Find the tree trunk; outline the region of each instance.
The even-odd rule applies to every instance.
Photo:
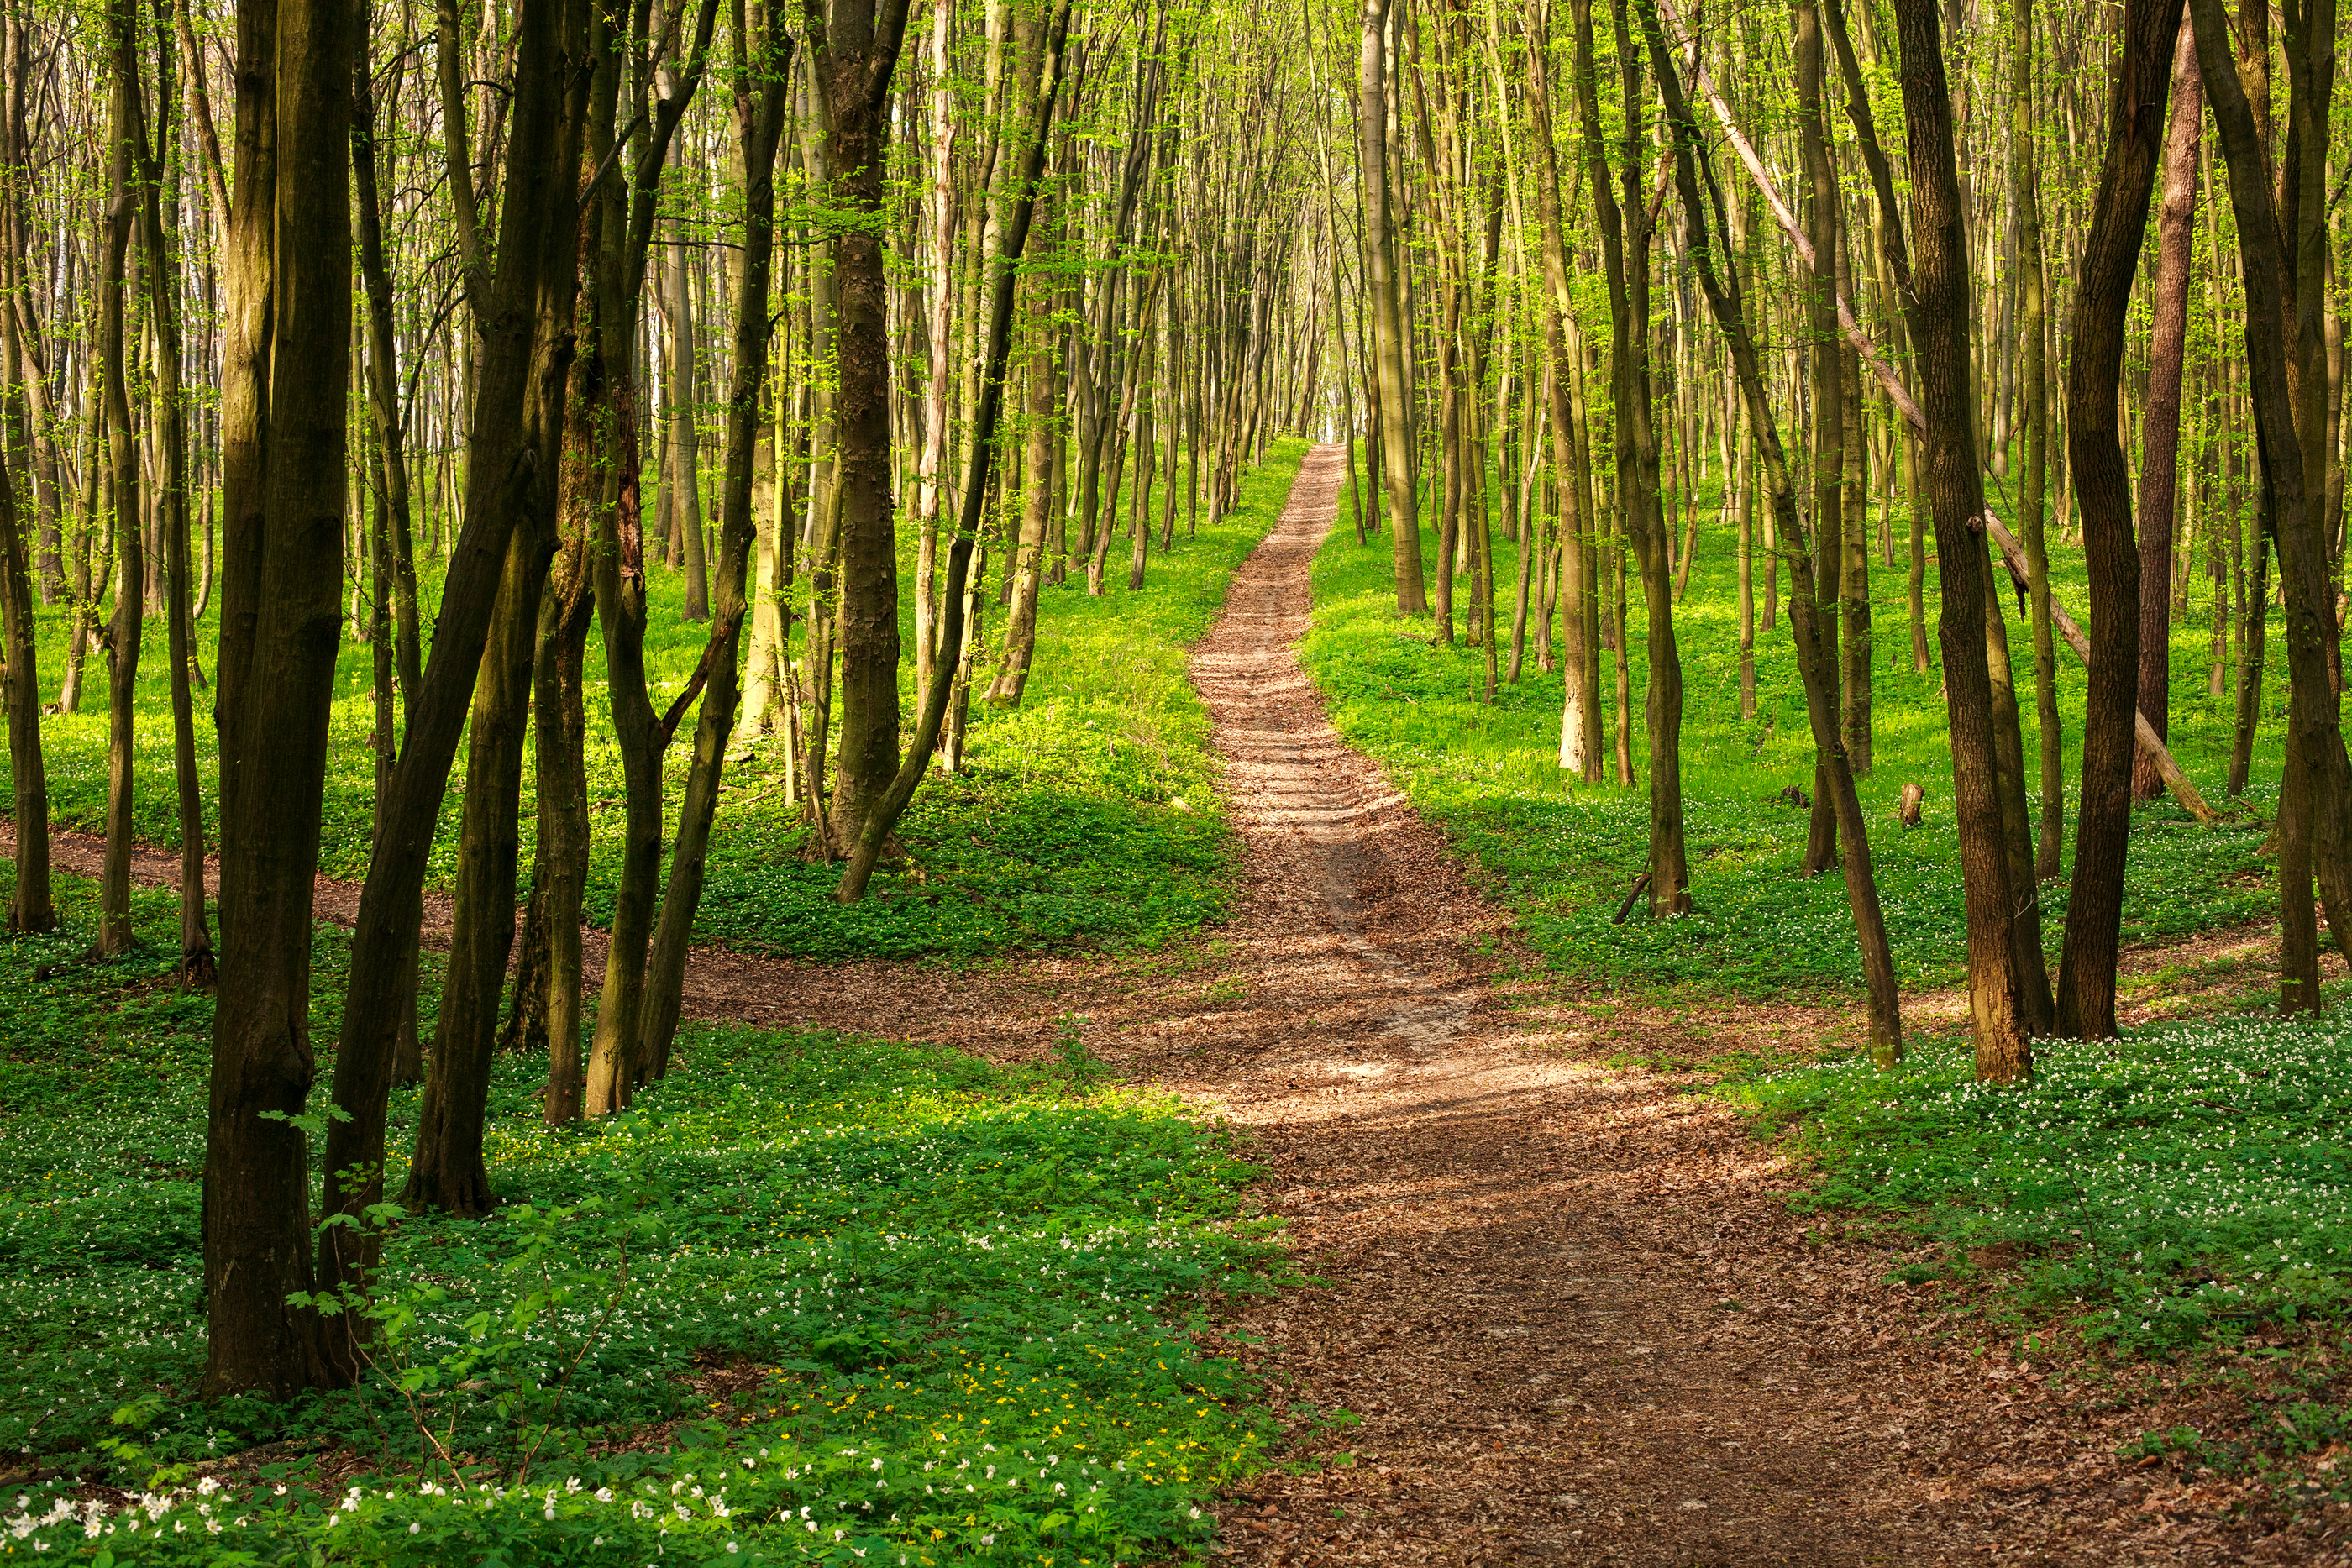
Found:
[[[1835,653],[1822,620],[1820,585],[1811,572],[1803,526],[1741,296],[1741,282],[1729,265],[1730,251],[1711,252],[1706,229],[1710,210],[1697,170],[1705,149],[1653,10],[1643,10],[1647,40],[1675,140],[1675,172],[1686,225],[1685,252],[1694,260],[1712,311],[1723,331],[1782,539],[1789,548],[1792,578],[1790,622],[1797,647],[1809,720],[1843,840],[1844,877],[1869,998],[1869,1044],[1874,1061],[1890,1066],[1903,1055],[1899,995],[1871,860],[1866,826],[1840,729],[1832,678]],[[1727,233],[1728,224],[1711,170],[1704,189],[1716,193],[1711,210],[1718,231]],[[1719,274],[1714,258],[1719,253],[1726,262]]]
[[[2041,816],[2034,856],[2036,883],[2056,878],[2061,867],[2065,820],[2062,727],[2058,710],[2045,525],[2050,407],[2045,343],[2047,311],[2040,201],[2038,98],[2035,86],[2032,0],[2019,0],[2014,18],[2011,95],[2012,197],[2018,214],[2020,374],[2024,468],[2019,478],[2020,530],[2028,557],[2031,629],[2034,659]],[[1916,520],[1913,531],[1915,595],[1924,570]],[[1916,668],[1925,669],[1924,657],[1914,660]]]
[[[11,933],[36,934],[55,930],[58,925],[49,876],[48,806],[40,731],[41,693],[37,680],[33,597],[26,544],[16,504],[16,494],[5,451],[0,449],[0,664],[5,663],[12,783],[12,820],[15,829],[14,883],[7,915]]]
[[[221,971],[214,1019],[203,1205],[207,1353],[203,1389],[207,1397],[252,1392],[278,1399],[338,1375],[316,1316],[290,1299],[312,1287],[312,1216],[301,1115],[315,1071],[309,1032],[313,901],[340,623],[342,531],[320,523],[344,516],[351,327],[348,131],[357,15],[339,0],[248,0],[237,9],[235,186],[226,234],[226,309],[221,412],[225,519],[216,711],[220,754]]]
[[[2070,467],[2074,474],[2091,591],[2091,653],[2084,728],[2081,795],[2058,997],[2058,1030],[2070,1038],[2105,1039],[2116,1035],[2115,985],[2131,800],[2136,681],[2146,668],[2139,645],[2144,609],[2143,548],[2134,548],[2132,496],[2116,419],[2130,290],[2138,267],[2148,203],[2166,136],[2165,110],[2180,19],[2179,0],[2126,0],[2121,51],[2109,106],[2110,134],[2082,262],[2069,359],[2066,415]],[[2158,491],[2141,490],[2143,515],[2160,503],[2161,555],[2153,584],[2161,619],[2168,605],[2171,498],[2184,293],[2171,324],[2169,428],[2162,428],[2165,409],[2150,406],[2146,462]],[[2168,323],[2160,291],[2150,402],[2161,402]],[[2166,215],[2165,243],[2179,242],[2184,266],[2186,230]],[[2186,109],[2191,137],[2197,121],[2194,102]],[[2159,256],[2159,290],[2171,257]]]
[[[520,840],[519,800],[541,596],[553,551],[552,531],[533,517],[515,528],[471,705],[452,935],[413,1159],[402,1201],[409,1207],[469,1217],[486,1212],[495,1202],[482,1153],[484,1120],[502,994],[515,932],[515,894]]]
[[[2168,739],[2169,647],[2181,406],[2203,98],[2189,24],[2179,25],[2171,77],[2172,106],[2163,150],[2163,192],[2158,212],[2156,283],[2137,514],[2140,589],[2137,706],[2160,739]],[[2137,800],[2160,798],[2165,788],[2151,754],[2134,749],[2130,792]]]
[[[409,709],[403,743],[362,893],[332,1089],[333,1102],[349,1116],[328,1128],[326,1211],[358,1217],[381,1196],[386,1099],[422,911],[421,891],[436,823],[501,587],[511,534],[551,486],[557,455],[546,403],[560,407],[572,337],[579,155],[586,85],[568,62],[582,56],[587,42],[568,31],[586,19],[558,0],[522,0],[515,17],[504,185],[494,252],[482,234],[472,181],[473,147],[467,120],[469,63],[455,15],[444,12],[439,51],[446,169],[458,218],[460,261],[475,326],[461,525],[450,554],[432,645]],[[376,1256],[373,1237],[337,1225],[320,1238],[321,1288],[362,1289]],[[336,1350],[340,1375],[358,1375],[356,1348]],[[348,102],[348,66],[338,96]]]
[[[1936,533],[1941,601],[1938,633],[1944,662],[1969,948],[1969,992],[1979,1078],[2002,1083],[2031,1074],[2030,1014],[2013,942],[2019,891],[2012,886],[2004,838],[1985,625],[1987,558],[1979,522],[1984,511],[1969,378],[1970,285],[1937,0],[1895,0],[1917,256],[1915,284],[1906,303],[1925,423],[1920,467]]]
[[[880,10],[876,0],[834,0],[829,23],[811,38],[818,89],[826,99],[825,172],[833,198],[854,218],[832,241],[835,285],[837,487],[840,510],[840,612],[841,685],[838,755],[832,815],[836,838],[852,840],[898,771],[900,717],[898,602],[891,480],[887,283],[880,231],[888,133],[888,89],[909,8],[901,3]]]
[[[697,412],[696,329],[683,236],[674,235],[661,265],[669,330],[666,333],[669,447],[676,520],[684,548],[683,565],[687,579],[683,620],[698,623],[709,618],[709,585],[703,542],[703,519],[699,485],[701,463]]]
[[[1838,191],[1822,117],[1823,53],[1820,12],[1813,0],[1797,0],[1795,40],[1801,159],[1806,183],[1805,210],[1812,259],[1805,290],[1810,386],[1814,560],[1811,570],[1815,587],[1829,590],[1816,603],[1823,647],[1832,660],[1827,673],[1833,708],[1839,704],[1840,604],[1836,590],[1842,572],[1843,520],[1842,488],[1844,480],[1843,357],[1839,351],[1835,262],[1839,242]],[[1817,875],[1837,863],[1838,832],[1827,753],[1817,751],[1812,803],[1800,875]]]
[[[1646,737],[1650,761],[1648,872],[1651,912],[1660,919],[1687,913],[1691,909],[1679,770],[1683,684],[1674,629],[1671,564],[1659,498],[1658,448],[1652,412],[1649,256],[1654,230],[1644,203],[1646,156],[1639,119],[1627,121],[1618,172],[1622,194],[1612,192],[1594,78],[1591,0],[1573,0],[1579,109],[1610,287],[1618,517],[1639,563],[1647,611]],[[1623,101],[1639,102],[1641,65],[1630,39],[1624,0],[1614,0],[1612,10]]]
[[[1364,0],[1360,59],[1360,128],[1362,142],[1360,163],[1365,211],[1365,274],[1372,306],[1374,358],[1378,371],[1382,476],[1388,494],[1397,607],[1400,614],[1425,613],[1430,608],[1424,578],[1408,414],[1413,391],[1405,350],[1401,281],[1397,275],[1392,201],[1390,186],[1388,57],[1389,0]]]
[[[792,40],[773,11],[765,11],[758,37],[742,37],[739,56],[765,63],[764,73],[747,73],[736,89],[735,109],[745,187],[745,235],[735,267],[735,319],[716,594],[716,626],[702,665],[708,672],[669,875],[647,966],[638,1054],[656,1079],[667,1071],[681,1009],[684,975],[725,761],[725,747],[739,696],[735,661],[745,612],[744,589],[755,536],[754,486],[771,329],[768,310],[774,239],[773,168],[790,100]],[[674,706],[663,724],[674,727],[681,710]]]
[[[137,73],[137,23],[126,0],[110,0],[110,21],[113,33],[110,183],[100,269],[100,323],[94,372],[100,375],[115,545],[115,603],[104,641],[109,684],[107,799],[96,954],[113,956],[132,947],[130,864],[133,845],[135,685],[144,622],[144,542],[140,497],[141,469],[131,419],[125,350],[126,261],[138,205],[132,186],[144,133]]]

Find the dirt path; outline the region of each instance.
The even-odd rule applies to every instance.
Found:
[[[1308,566],[1332,519],[1341,460],[1326,449],[1308,457],[1278,528],[1236,573],[1224,615],[1194,657],[1242,838],[1244,894],[1230,926],[1170,959],[1041,958],[968,973],[897,965],[813,966],[704,950],[688,972],[688,1008],[697,1015],[935,1039],[998,1055],[1040,1054],[1069,1026],[1125,1076],[1160,1082],[1222,1109],[1271,1174],[1261,1201],[1287,1218],[1301,1269],[1328,1283],[1251,1306],[1239,1323],[1290,1425],[1289,1459],[1225,1503],[1223,1558],[1244,1564],[1575,1563],[1890,1564],[2313,1561],[2292,1542],[2221,1530],[2217,1490],[2121,1471],[2115,1448],[2151,1422],[2146,1408],[2110,1408],[1948,1330],[1937,1296],[1889,1284],[1886,1250],[1818,1238],[1778,1199],[1796,1178],[1688,1076],[1608,1067],[1626,1044],[1705,1056],[1738,1032],[1750,1043],[1843,1027],[1835,1009],[1724,1009],[1700,1042],[1683,1019],[1619,1015],[1603,1021],[1492,978],[1507,925],[1373,764],[1340,743],[1292,652],[1309,618]],[[94,870],[96,841],[60,834],[61,867]],[[351,919],[355,890],[322,883],[320,915]],[[176,861],[160,852],[141,859],[143,880],[173,881]],[[1309,1410],[1349,1412],[1361,1424],[1319,1425]]]

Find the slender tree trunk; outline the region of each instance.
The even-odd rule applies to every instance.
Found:
[[[41,693],[37,679],[33,592],[13,476],[6,470],[6,453],[0,448],[0,663],[5,661],[15,838],[14,880],[8,912],[9,931],[32,935],[56,929],[58,922],[49,877],[48,805],[40,731]]]
[[[1822,621],[1821,585],[1810,571],[1803,527],[1741,296],[1740,279],[1729,265],[1730,251],[1711,252],[1706,229],[1710,209],[1718,231],[1728,233],[1728,223],[1711,169],[1706,171],[1705,187],[1713,199],[1702,195],[1703,144],[1653,9],[1645,5],[1642,17],[1675,141],[1675,172],[1685,221],[1685,253],[1693,258],[1713,313],[1725,337],[1782,540],[1789,546],[1791,572],[1790,626],[1796,643],[1810,724],[1843,840],[1844,876],[1869,997],[1869,1043],[1874,1061],[1890,1066],[1903,1055],[1899,994],[1870,855],[1866,827],[1838,721],[1832,676],[1835,654]]]
[[[408,1206],[469,1217],[486,1212],[495,1202],[482,1150],[484,1120],[504,984],[515,933],[515,894],[520,841],[519,799],[541,598],[553,551],[552,529],[532,518],[515,528],[471,706],[452,936],[414,1155],[403,1199]]]
[[[1388,47],[1391,0],[1364,0],[1360,59],[1360,120],[1365,225],[1366,283],[1372,300],[1372,348],[1378,372],[1382,476],[1386,486],[1392,539],[1397,608],[1400,614],[1419,614],[1429,610],[1423,560],[1408,411],[1413,395],[1404,341],[1402,282],[1397,275],[1392,194],[1390,188]]]
[[[132,947],[130,864],[133,845],[135,685],[144,626],[144,536],[140,501],[141,477],[126,371],[126,261],[138,206],[132,185],[144,134],[137,67],[137,22],[127,0],[110,0],[113,47],[110,193],[100,266],[100,318],[95,371],[104,379],[102,404],[114,525],[115,602],[104,642],[109,686],[106,823],[96,954],[119,955]]]
[[[2160,739],[2168,739],[2172,580],[2183,384],[2203,95],[2195,58],[2192,29],[2184,18],[2179,27],[2172,68],[2170,124],[2164,136],[2162,195],[2158,212],[2156,286],[2137,514],[2140,591],[2137,706]],[[2134,748],[2130,789],[2134,800],[2154,800],[2165,790],[2152,754]]]
[[[331,1093],[345,1115],[327,1130],[325,1210],[358,1218],[381,1197],[386,1095],[395,1063],[402,1001],[413,968],[427,855],[519,521],[548,500],[557,455],[548,402],[560,411],[572,334],[579,158],[587,81],[568,64],[585,51],[586,10],[574,0],[521,0],[511,34],[512,79],[496,249],[482,233],[473,186],[467,84],[471,68],[455,14],[444,11],[439,53],[445,162],[457,214],[461,265],[475,325],[465,463],[463,519],[448,559],[432,645],[408,710],[404,735],[362,893]],[[319,1270],[323,1289],[362,1289],[377,1255],[373,1236],[339,1224],[320,1234]],[[331,1346],[341,1377],[358,1375],[356,1345]],[[347,58],[337,96],[349,103]]]
[[[1656,918],[1684,915],[1691,909],[1679,770],[1683,684],[1674,628],[1671,565],[1659,499],[1658,449],[1652,411],[1649,256],[1654,230],[1644,204],[1647,160],[1638,118],[1626,122],[1617,175],[1622,183],[1622,210],[1612,183],[1601,124],[1594,77],[1591,0],[1574,0],[1579,112],[1602,238],[1612,310],[1618,517],[1639,563],[1647,612],[1646,736],[1650,762],[1648,869],[1650,909]],[[1614,0],[1612,9],[1623,102],[1639,101],[1641,68],[1629,37],[1624,0]]]
[[[2062,729],[2056,694],[2056,669],[2045,531],[2050,406],[2045,343],[2047,319],[2039,172],[2039,110],[2034,65],[2033,0],[2018,0],[2014,16],[2011,92],[2012,198],[2018,215],[2020,379],[2023,465],[2018,482],[2020,531],[2028,556],[2031,626],[2035,670],[2040,803],[2034,873],[2038,883],[2056,878],[2061,868],[2065,817]],[[1915,594],[1925,570],[1916,517],[1913,531]],[[1917,657],[1914,667],[1925,669],[1925,657]]]
[[[745,612],[744,588],[755,535],[753,486],[771,332],[768,311],[774,244],[774,167],[790,99],[792,39],[776,11],[762,8],[749,20],[736,12],[740,57],[763,67],[740,75],[733,100],[745,190],[745,235],[733,268],[734,319],[714,629],[702,665],[707,674],[668,878],[647,963],[638,1054],[656,1079],[667,1071],[681,1013],[684,977],[724,769],[726,743],[739,697],[735,662]],[[674,727],[682,712],[675,706],[662,722]]]
[[[703,518],[699,483],[701,457],[697,413],[696,329],[685,244],[675,233],[660,261],[669,329],[666,335],[667,409],[677,523],[684,548],[683,563],[687,580],[683,618],[689,622],[706,622],[710,616],[709,576],[703,544]]]
[[[1842,487],[1844,480],[1843,357],[1839,350],[1835,262],[1839,241],[1838,193],[1822,113],[1823,49],[1820,13],[1813,0],[1797,0],[1795,43],[1801,159],[1806,182],[1805,207],[1812,259],[1805,291],[1811,423],[1813,583],[1830,591],[1817,605],[1823,647],[1831,655],[1830,679],[1833,707],[1839,702],[1839,583],[1843,552]],[[1837,863],[1838,833],[1827,754],[1817,751],[1812,803],[1801,875],[1817,875]]]

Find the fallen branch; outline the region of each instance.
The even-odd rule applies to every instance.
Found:
[[[1622,925],[1627,918],[1635,901],[1649,884],[1651,881],[1651,874],[1646,871],[1637,876],[1624,899],[1618,907],[1612,918],[1612,925]]]

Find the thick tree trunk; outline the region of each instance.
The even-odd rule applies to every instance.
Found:
[[[1925,425],[1920,466],[1935,527],[1941,599],[1938,634],[1944,663],[1969,948],[1969,991],[1979,1078],[2003,1083],[2022,1079],[2031,1072],[2030,1012],[2013,942],[2020,890],[2013,888],[2005,845],[1984,619],[1987,560],[1979,523],[1984,511],[1969,378],[1970,285],[1937,0],[1895,0],[1917,253],[1916,279],[1906,306]]]
[[[2136,683],[2142,669],[2143,560],[2133,538],[2133,509],[2125,452],[2116,423],[2126,318],[2165,130],[2165,109],[2180,17],[2179,0],[2126,0],[2121,53],[2109,106],[2110,132],[2082,264],[2068,367],[2067,434],[2091,586],[2091,655],[2084,730],[2081,797],[2058,998],[2058,1030],[2070,1038],[2110,1039],[2116,1031],[2114,998],[2131,792]],[[2160,503],[2163,555],[2153,588],[2158,601],[2168,601],[2173,450],[2177,444],[2179,344],[2177,332],[2172,346],[2169,430],[2157,427],[2162,409],[2151,406],[2147,462],[2158,492],[2142,491],[2143,509]],[[2160,297],[2154,379],[2164,374],[2166,318]],[[2184,265],[2186,227],[2174,234],[2168,219],[2167,239],[2181,241]],[[2151,402],[2166,401],[2152,380]]]
[[[246,0],[237,12],[236,183],[226,236],[227,308],[222,405],[226,526],[215,716],[220,746],[221,973],[214,1019],[203,1205],[207,1335],[205,1394],[283,1396],[338,1375],[317,1317],[289,1300],[313,1284],[311,1210],[304,1134],[289,1119],[302,1114],[314,1071],[309,1024],[313,898],[339,632],[351,329],[348,123],[356,16],[341,0]]]
[[[2171,78],[2172,105],[2163,149],[2163,191],[2158,214],[2153,328],[2148,353],[2137,520],[2140,588],[2137,706],[2160,739],[2168,739],[2171,598],[2183,381],[2203,98],[2190,27],[2184,19],[2178,31]],[[2139,801],[2158,799],[2165,788],[2151,754],[2136,750],[2131,767],[2131,794]]]
[[[891,476],[887,287],[880,228],[888,137],[888,89],[908,13],[903,0],[880,7],[876,0],[835,0],[828,23],[814,41],[817,85],[829,105],[825,170],[834,200],[863,221],[843,227],[833,242],[835,287],[837,487],[840,510],[840,612],[841,686],[838,757],[832,814],[836,839],[851,841],[891,781],[899,766],[898,601]]]

